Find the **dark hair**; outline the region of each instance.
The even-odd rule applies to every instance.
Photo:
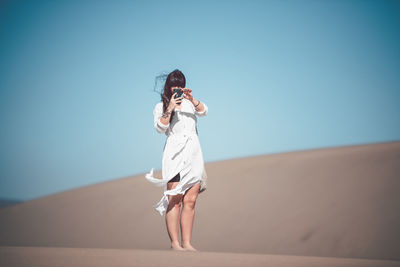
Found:
[[[171,92],[171,88],[174,87],[180,87],[185,88],[186,84],[186,80],[184,75],[180,70],[176,69],[175,70],[168,74],[167,78],[166,79],[163,91],[160,95],[161,95],[161,100],[163,103],[163,112],[165,112],[166,111],[173,93]],[[172,111],[170,121],[172,121],[174,114]]]

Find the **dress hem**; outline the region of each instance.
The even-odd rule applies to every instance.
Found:
[[[181,183],[183,179],[181,175],[181,179],[176,187],[172,189],[168,190],[167,189],[167,184],[170,180],[156,178],[153,176],[154,170],[152,167],[151,172],[145,175],[146,179],[154,184],[159,187],[164,186],[164,191],[163,196],[159,202],[152,206],[162,217],[164,215],[169,203],[168,196],[169,195],[185,194],[188,189],[189,189],[196,184],[200,182],[200,185],[199,194],[205,191],[206,187],[204,179],[204,172],[203,170],[203,174],[200,179],[194,180],[196,181],[186,184],[182,185]]]

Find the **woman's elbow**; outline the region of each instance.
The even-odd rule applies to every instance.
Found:
[[[157,125],[154,126],[154,127],[157,132],[161,134],[164,133],[165,133],[166,130],[165,130],[161,128]]]
[[[164,126],[164,127],[159,125],[159,123],[155,123],[154,126],[155,130],[159,133],[161,134],[166,132],[166,129],[167,131],[169,124],[168,126]]]
[[[205,106],[203,110],[199,112],[197,111],[196,110],[196,114],[201,117],[206,116],[208,113],[208,107]]]
[[[200,117],[203,117],[207,115],[207,112],[201,113],[197,112],[199,113],[195,113]]]

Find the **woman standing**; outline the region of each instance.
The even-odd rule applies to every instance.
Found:
[[[153,112],[154,118],[154,127],[158,133],[165,133],[167,137],[165,142],[162,160],[162,179],[158,179],[153,176],[153,168],[146,176],[147,180],[153,183],[157,186],[164,186],[164,192],[163,196],[159,202],[153,206],[155,210],[159,212],[161,216],[166,212],[165,216],[167,229],[171,242],[171,248],[175,250],[192,251],[197,251],[191,244],[191,239],[195,210],[194,210],[197,197],[199,193],[203,192],[206,188],[207,175],[204,166],[204,162],[201,148],[197,133],[197,116],[205,116],[208,112],[208,108],[204,103],[193,97],[192,90],[185,87],[186,83],[186,79],[182,72],[176,69],[170,73],[167,77],[161,97],[161,101],[155,105]],[[179,242],[179,221],[181,227],[182,247]],[[177,97],[182,92],[183,96]],[[182,212],[179,211],[182,205]]]

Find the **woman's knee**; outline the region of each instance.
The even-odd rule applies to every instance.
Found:
[[[184,196],[183,201],[183,205],[187,207],[194,207],[196,203],[197,196],[195,195],[191,195],[193,194],[189,195],[188,194]]]

